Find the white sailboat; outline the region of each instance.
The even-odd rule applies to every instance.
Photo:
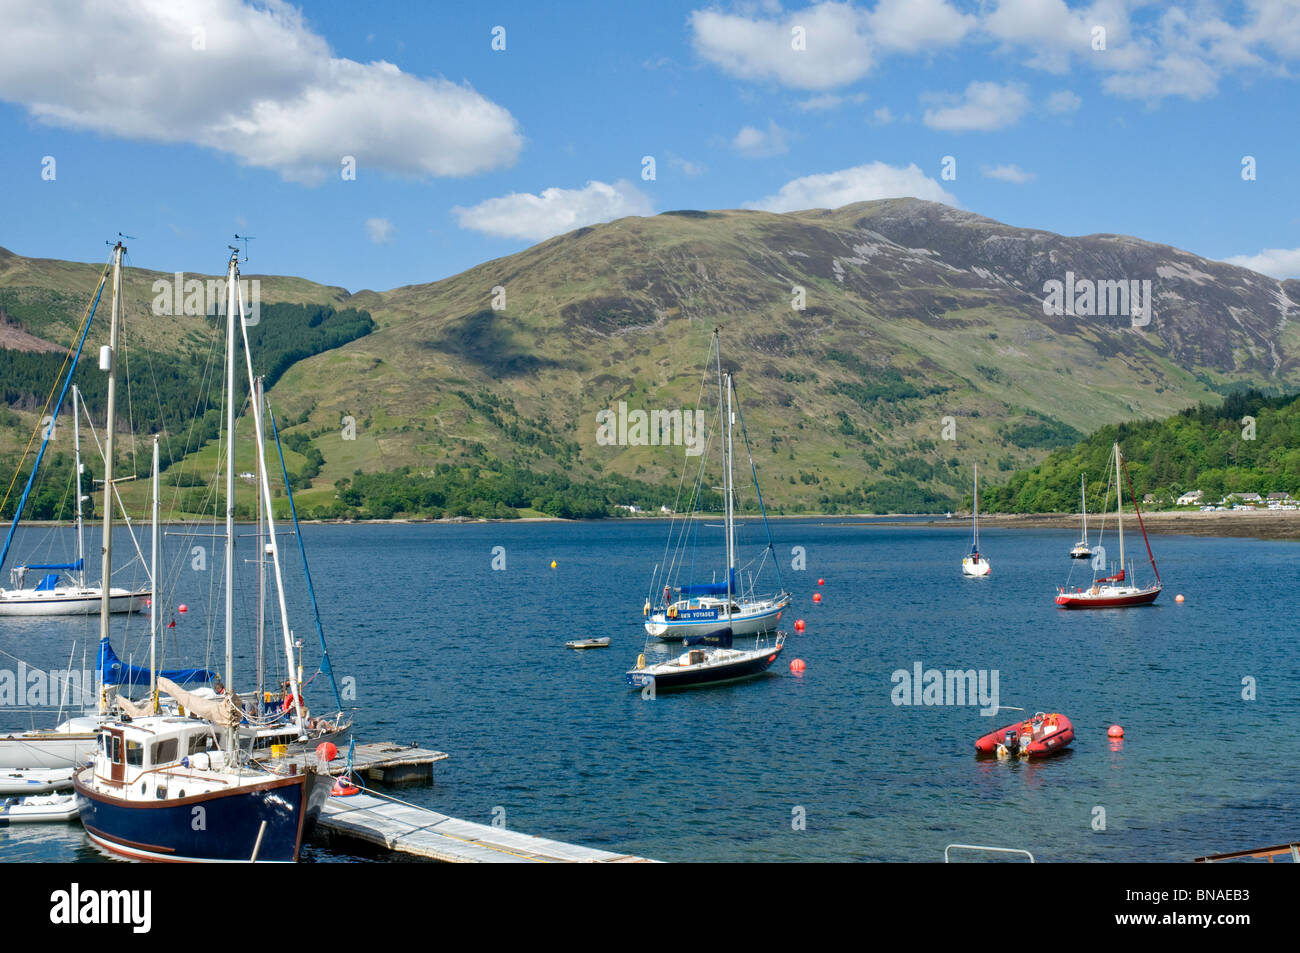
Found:
[[[90,615],[100,611],[103,585],[109,585],[109,612],[114,613],[137,612],[144,608],[147,591],[114,587],[104,578],[99,586],[86,583],[84,546],[82,476],[84,471],[80,451],[80,392],[70,383],[104,285],[102,278],[63,384],[63,388],[50,419],[57,420],[66,390],[71,389],[74,440],[76,560],[69,563],[27,563],[10,568],[11,589],[0,588],[0,616]],[[0,554],[0,567],[4,563],[23,513],[42,459],[55,430],[53,423],[44,437]],[[109,347],[116,346],[118,296],[120,289],[120,260],[115,256],[113,275],[113,298]],[[39,581],[28,586],[28,575],[39,574]],[[106,429],[111,436],[114,422],[110,415]]]
[[[1087,559],[1092,557],[1092,551],[1088,543],[1085,475],[1081,474],[1081,500],[1082,534],[1081,539],[1070,551],[1070,557],[1076,559]]]
[[[974,472],[973,507],[972,519],[973,533],[971,551],[962,559],[962,571],[964,575],[974,577],[986,576],[992,571],[989,562],[980,552],[979,548],[978,525],[978,468],[976,464]]]
[[[1059,608],[1070,609],[1120,608],[1152,604],[1162,590],[1162,585],[1135,495],[1133,504],[1155,579],[1154,583],[1145,587],[1136,585],[1130,581],[1131,566],[1126,568],[1123,525],[1122,484],[1127,471],[1118,443],[1113,446],[1117,500],[1116,506],[1119,543],[1119,569],[1108,576],[1098,577],[1097,573],[1106,571],[1104,547],[1099,543],[1097,557],[1093,560],[1094,578],[1088,589],[1077,588],[1072,593],[1065,587],[1059,587],[1054,601]]]
[[[756,635],[774,630],[793,597],[782,588],[772,595],[761,595],[754,592],[754,571],[745,583],[746,573],[738,567],[735,533],[735,486],[732,473],[734,452],[733,429],[737,413],[733,404],[734,384],[731,374],[723,372],[720,353],[719,332],[715,329],[709,356],[716,359],[718,403],[723,458],[725,534],[726,562],[723,581],[713,580],[707,583],[680,582],[678,576],[690,574],[689,556],[698,522],[688,515],[682,523],[675,519],[668,546],[677,548],[665,562],[663,576],[653,575],[650,590],[662,598],[656,606],[648,596],[643,609],[645,631],[651,636],[666,641],[678,641],[694,636],[705,636],[726,628],[734,636]],[[703,464],[694,491],[697,506],[703,489]],[[764,559],[774,552],[769,530]],[[712,373],[713,367],[707,367],[706,376]],[[660,579],[663,583],[662,592],[658,592]]]

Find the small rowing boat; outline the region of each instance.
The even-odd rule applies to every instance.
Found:
[[[609,637],[595,638],[565,642],[565,647],[569,649],[587,649],[608,647],[611,641]]]

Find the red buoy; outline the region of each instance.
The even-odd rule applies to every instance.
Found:
[[[1124,730],[1121,725],[1116,724],[1110,726],[1107,733],[1110,738],[1122,738],[1124,735]]]
[[[790,668],[791,672],[796,674],[804,672],[806,668],[806,663],[801,659],[797,658],[790,661]]]
[[[327,762],[334,760],[338,754],[336,746],[330,742],[323,742],[317,746],[315,750],[317,757],[320,761]]]
[[[795,621],[794,627],[797,632],[803,632],[805,629],[805,622],[802,618]]]
[[[813,598],[813,603],[820,603],[822,598],[820,593],[814,593]]]
[[[178,606],[178,611],[181,613],[188,613],[188,607],[185,603]]]
[[[359,794],[361,789],[357,786],[351,783],[351,779],[347,775],[343,775],[336,780],[331,790],[331,796],[336,797],[345,797]]]
[[[824,578],[819,578],[818,581],[818,585],[824,585]]]

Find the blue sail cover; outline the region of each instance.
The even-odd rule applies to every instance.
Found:
[[[55,564],[32,564],[22,567],[29,570],[55,570],[80,571],[83,567],[85,561],[78,559],[75,563]]]
[[[693,584],[680,587],[680,592],[683,597],[700,596],[726,596],[728,592],[728,583]],[[734,595],[736,591],[734,569],[730,573],[731,584],[730,590]]]
[[[702,635],[688,636],[683,640],[686,646],[703,645],[725,648],[732,648],[733,634],[731,627],[726,627]]]
[[[117,685],[126,686],[128,690],[138,687],[148,687],[150,683],[150,670],[146,667],[123,663],[116,654],[107,638],[101,638],[99,656],[99,677],[103,685]],[[199,668],[160,670],[158,674],[182,686],[189,683],[210,681],[216,677],[211,671]]]

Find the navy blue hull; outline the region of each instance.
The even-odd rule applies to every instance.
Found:
[[[114,853],[134,859],[183,862],[224,861],[249,861],[263,820],[267,825],[258,854],[258,862],[296,862],[301,846],[328,795],[330,779],[311,773],[283,777],[229,792],[152,801],[128,801],[87,788],[90,769],[79,772],[74,781],[79,813],[86,831],[97,844]]]
[[[645,675],[638,672],[628,673],[627,680],[629,685],[641,687],[653,680],[656,691],[712,685],[754,677],[767,671],[781,652],[781,647],[774,648],[753,659],[730,664],[695,668],[687,668],[680,672]]]

